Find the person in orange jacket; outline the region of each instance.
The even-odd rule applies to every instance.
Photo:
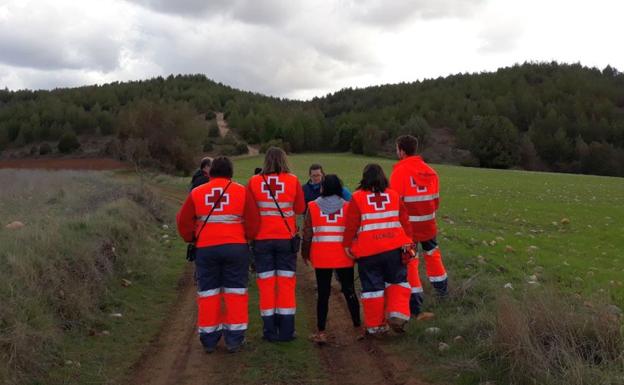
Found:
[[[297,234],[296,217],[305,211],[304,193],[296,175],[290,173],[286,155],[282,149],[273,147],[267,151],[261,173],[250,178],[247,187],[250,198],[250,210],[257,210],[260,219],[254,230],[253,252],[260,300],[260,311],[263,322],[263,338],[269,341],[289,341],[295,338],[295,316],[296,310],[295,287],[296,256],[298,252],[294,236]]]
[[[343,184],[336,175],[328,174],[320,183],[320,196],[314,200],[308,203],[308,209],[304,221],[302,252],[302,256],[306,264],[311,261],[315,271],[317,286],[317,332],[311,336],[312,341],[321,344],[327,343],[327,336],[325,332],[331,286],[332,273],[335,271],[348,307],[354,327],[359,327],[361,323],[359,302],[355,293],[354,278],[354,261],[345,254],[342,244],[346,221],[346,213],[349,203],[343,196]]]
[[[248,321],[248,268],[250,255],[247,241],[250,229],[245,227],[246,219],[252,224],[254,212],[247,210],[249,196],[244,186],[232,181],[233,169],[232,161],[225,157],[214,158],[210,172],[210,181],[195,188],[191,191],[177,215],[177,226],[179,234],[186,242],[195,242],[197,246],[195,264],[196,269],[198,316],[197,326],[200,340],[206,352],[213,353],[218,342],[223,335],[229,352],[237,352],[244,342]]]
[[[439,179],[435,170],[425,163],[421,157],[416,155],[418,140],[414,136],[404,135],[397,138],[396,145],[396,150],[399,162],[394,165],[390,180],[390,187],[399,193],[408,210],[414,243],[421,245],[425,263],[427,276],[438,296],[443,297],[448,296],[448,276],[442,260],[442,256],[436,238],[437,233],[436,218],[436,212],[439,207]],[[423,292],[418,270],[419,258],[413,258],[408,265],[408,277],[411,287],[411,294],[410,305],[412,316],[417,317],[420,313],[423,300]]]
[[[362,301],[366,331],[369,336],[386,332],[389,325],[395,332],[403,332],[406,323],[410,318],[409,300],[410,296],[410,286],[407,281],[407,272],[402,260],[402,251],[412,246],[411,230],[406,209],[397,193],[388,187],[388,181],[381,167],[376,164],[369,164],[364,168],[363,175],[357,190],[354,192],[347,211],[347,221],[343,241],[345,252],[357,261],[362,290]]]

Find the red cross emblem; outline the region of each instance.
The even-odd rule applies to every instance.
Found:
[[[336,223],[340,217],[341,218],[343,215],[343,208],[333,213],[329,214],[328,214],[321,212],[321,216],[325,218],[328,223]]]
[[[368,194],[367,197],[368,204],[375,207],[375,210],[380,211],[385,209],[386,205],[390,202],[389,195],[386,193],[374,193],[372,194]]]
[[[279,198],[279,194],[284,192],[284,183],[279,181],[278,176],[270,176],[266,178],[267,182],[262,181],[261,187],[261,191],[266,194],[268,199],[272,199],[271,194],[272,193],[277,201]]]
[[[229,204],[229,193],[224,194],[219,202],[219,198],[223,192],[223,188],[213,188],[210,193],[205,195],[205,202],[206,206],[213,207],[215,212],[222,211],[225,205]]]
[[[421,186],[416,183],[413,177],[410,176],[410,183],[411,187],[416,188],[419,193],[423,192],[427,192],[427,187],[425,186]]]

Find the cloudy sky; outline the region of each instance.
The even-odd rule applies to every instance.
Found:
[[[576,62],[601,68],[609,64],[624,71],[624,18],[624,0],[238,0],[0,0],[0,87],[41,89],[141,79],[174,73],[204,73],[210,78],[239,88],[278,96],[306,99],[344,88],[423,79],[461,72],[477,72],[528,61],[549,61]]]

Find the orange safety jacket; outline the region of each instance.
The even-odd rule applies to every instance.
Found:
[[[407,214],[398,194],[389,188],[382,193],[375,193],[364,190],[358,190],[353,194],[347,215],[347,226],[342,246],[350,248],[355,257],[365,257],[396,249],[411,242],[411,230],[407,221]]]
[[[188,242],[192,242],[200,230],[207,216],[215,205],[216,205],[205,226],[199,235],[199,239],[195,239],[196,247],[206,247],[227,244],[235,244],[246,243],[244,220],[246,201],[248,199],[245,187],[233,181],[222,196],[221,200],[217,202],[220,195],[231,180],[224,178],[214,178],[207,183],[199,186],[191,191],[177,216],[178,232]]]
[[[437,232],[436,219],[436,212],[439,206],[439,179],[437,173],[429,166],[424,162],[420,156],[410,156],[399,161],[394,167],[390,179],[390,188],[398,192],[404,202],[409,214],[409,220],[412,225],[412,233],[414,242],[425,241],[435,238]]]
[[[334,268],[353,267],[354,261],[347,256],[342,245],[343,237],[346,221],[346,214],[349,203],[345,201],[342,208],[331,214],[324,214],[316,202],[311,201],[308,206],[312,227],[313,235],[310,248],[310,258],[314,268]]]
[[[297,231],[295,215],[302,214],[305,210],[305,204],[303,191],[298,179],[295,175],[288,173],[281,173],[279,174],[268,174],[264,175],[265,181],[262,175],[254,175],[249,181],[247,187],[251,197],[255,203],[260,218],[258,227],[255,231],[255,240],[274,239],[291,239]],[[272,191],[290,228],[290,233],[271,195],[270,191]]]

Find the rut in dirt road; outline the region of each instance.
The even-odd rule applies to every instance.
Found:
[[[329,337],[329,344],[317,347],[320,357],[328,372],[329,383],[339,385],[359,384],[368,385],[428,385],[426,383],[410,377],[409,367],[410,363],[389,355],[373,340],[360,338],[362,330],[353,327],[346,303],[340,290],[333,287],[330,299],[327,329]],[[314,275],[311,269],[303,267],[307,272],[301,276],[302,290],[309,299],[315,298],[316,294]],[[316,316],[315,300],[305,301],[310,307],[310,328],[315,331],[316,325]],[[390,336],[386,338],[400,338],[400,336]]]

